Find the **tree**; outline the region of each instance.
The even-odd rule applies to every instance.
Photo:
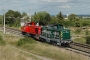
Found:
[[[22,14],[22,18],[23,17],[27,16],[27,13],[23,12]]]
[[[76,27],[80,27],[80,21],[79,17],[75,14],[70,14],[69,17],[68,17],[72,24],[73,23]]]
[[[57,23],[59,23],[63,25],[64,19],[63,14],[61,12],[60,10],[60,12],[57,16]]]
[[[61,12],[57,15],[57,19],[60,20],[64,20],[64,18]]]
[[[33,17],[32,15],[33,19],[32,20],[36,22],[37,22],[37,13],[35,12]]]
[[[40,12],[36,13],[34,15],[34,21],[37,22],[38,22],[42,25],[47,25],[48,23],[48,21],[49,23],[51,19],[50,14],[45,11]]]
[[[77,17],[78,16],[74,14],[70,14],[68,18],[69,18],[70,21],[75,21]]]
[[[5,16],[6,16],[5,20],[6,19],[5,23],[8,24],[13,24],[14,22],[14,11],[12,10],[8,10],[10,11],[6,12]]]
[[[20,21],[21,16],[20,12],[11,10],[7,11],[9,12],[6,12],[5,16],[6,14],[6,19],[5,17],[6,21],[5,23],[9,25],[10,26],[14,25],[15,22],[15,25],[18,19]],[[19,23],[20,23],[20,22],[19,21]],[[17,24],[18,24],[18,23],[17,22]]]
[[[16,18],[21,17],[21,16],[20,12],[16,11],[14,11],[14,17]]]

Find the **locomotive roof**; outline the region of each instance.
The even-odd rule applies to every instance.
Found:
[[[60,30],[64,29],[63,26],[64,25],[59,24],[56,24],[52,25],[44,26],[43,29],[50,30]]]
[[[58,26],[57,25],[63,26],[64,25],[58,24],[54,24],[54,26]]]
[[[55,26],[59,26],[57,25],[62,26],[64,25],[59,24],[50,24],[52,25],[47,25],[52,27]]]

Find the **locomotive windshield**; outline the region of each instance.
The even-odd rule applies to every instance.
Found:
[[[36,25],[35,24],[34,22],[27,22],[29,23],[25,23],[24,26]]]
[[[63,25],[59,24],[58,24],[51,26],[55,29],[63,29],[64,28]]]

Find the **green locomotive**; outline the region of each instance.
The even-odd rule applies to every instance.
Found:
[[[48,43],[55,44],[60,46],[64,45],[68,45],[72,42],[70,34],[70,30],[68,29],[66,29],[62,26],[64,25],[57,24],[55,25],[50,25],[47,27],[42,27],[41,34],[39,37],[40,40],[42,41],[46,41]]]

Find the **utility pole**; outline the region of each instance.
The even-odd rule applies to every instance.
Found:
[[[3,28],[3,41],[5,37],[4,33],[5,34],[5,8],[3,9],[4,13],[3,18],[3,23],[2,24],[4,25]]]
[[[32,9],[29,9],[29,13],[30,21],[31,23],[31,17],[30,10]]]
[[[3,15],[2,17],[2,27],[3,25]]]
[[[3,33],[5,34],[5,8],[3,9],[4,13],[4,29]]]

